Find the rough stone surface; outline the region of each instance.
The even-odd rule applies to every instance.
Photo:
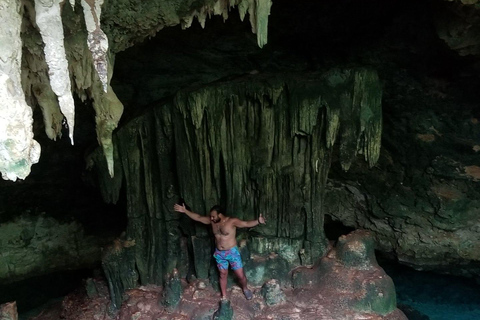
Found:
[[[231,302],[227,300],[221,300],[219,303],[219,307],[217,311],[213,314],[213,319],[216,320],[229,320],[233,319],[234,313],[231,304]]]
[[[421,84],[401,72],[391,75],[396,84],[388,89],[389,93],[384,100],[386,111],[384,115],[388,123],[383,134],[384,143],[378,164],[374,171],[365,176],[365,167],[358,163],[350,170],[347,178],[336,165],[332,167],[326,199],[325,212],[348,227],[370,229],[377,243],[377,249],[388,253],[402,263],[420,270],[433,270],[466,276],[478,276],[480,272],[480,245],[478,241],[479,231],[478,215],[480,204],[478,200],[480,196],[479,183],[474,168],[480,159],[475,147],[480,141],[480,123],[472,114],[476,107],[460,97],[469,91],[449,89],[441,83],[427,79]],[[400,100],[408,91],[408,103]],[[452,108],[459,105],[456,101],[462,101],[458,109]],[[420,105],[425,109],[419,110]]]
[[[46,134],[54,140],[61,135],[61,125],[67,126],[72,144],[74,139],[75,105],[72,94],[71,79],[76,85],[73,89],[83,100],[87,97],[94,100],[98,140],[103,149],[108,164],[110,175],[114,176],[112,132],[117,126],[123,111],[123,105],[109,86],[113,67],[114,55],[109,52],[109,36],[113,54],[156,34],[163,27],[181,24],[183,28],[190,26],[194,17],[198,18],[204,26],[207,15],[221,15],[227,20],[230,8],[238,5],[243,19],[248,11],[253,32],[257,34],[259,47],[263,46],[267,40],[268,20],[271,4],[270,0],[255,1],[247,0],[243,1],[209,0],[193,2],[183,0],[169,1],[157,0],[129,2],[125,1],[106,1],[104,19],[106,33],[101,28],[101,15],[103,0],[82,0],[83,18],[75,9],[76,1],[70,1],[71,6],[64,6],[62,1],[33,0],[25,2],[26,13],[23,37],[27,51],[24,66],[23,85],[33,108],[38,104],[42,109]],[[37,161],[40,153],[39,148],[25,132],[31,132],[32,116],[27,106],[19,104],[15,110],[26,109],[26,112],[17,112],[4,117],[2,126],[13,136],[20,133],[19,138],[13,141],[3,132],[0,137],[5,136],[0,169],[5,179],[15,180],[19,177],[24,178],[29,174],[31,165]],[[20,29],[20,4],[11,0],[6,6],[11,9],[2,11],[17,18],[16,31],[7,36],[11,39],[7,43],[16,43],[16,51],[21,54]],[[23,98],[11,93],[1,92],[3,99],[10,105]],[[42,41],[37,40],[36,27],[40,32]],[[7,87],[6,78],[2,80],[2,87]],[[21,67],[17,63],[17,72]],[[88,55],[84,47],[88,47]],[[14,58],[19,62],[19,56]]]
[[[262,287],[261,292],[265,300],[265,303],[269,306],[277,305],[285,302],[286,301],[286,297],[282,290],[278,281],[274,279],[272,279],[264,284]]]
[[[22,21],[21,16],[21,6],[18,1],[9,0],[3,2],[0,9],[0,19],[6,26],[1,28],[0,37],[1,44],[0,49],[0,170],[3,179],[15,181],[19,178],[24,179],[29,175],[31,165],[38,162],[40,155],[40,146],[33,138],[32,126],[33,126],[32,110],[26,103],[21,84],[21,68],[22,46],[20,35]]]
[[[294,81],[282,78],[252,77],[191,91],[187,90],[179,92],[172,101],[151,110],[118,131],[115,142],[126,186],[129,221],[127,236],[135,241],[135,263],[139,272],[141,284],[162,283],[165,272],[192,262],[212,261],[208,250],[195,250],[200,237],[208,238],[208,229],[172,211],[173,204],[181,197],[196,211],[203,215],[215,203],[225,201],[227,211],[242,219],[253,220],[262,211],[271,222],[254,230],[259,233],[278,240],[266,244],[270,249],[257,245],[261,251],[275,249],[282,260],[272,260],[263,276],[281,278],[298,259],[298,250],[303,249],[305,264],[311,264],[325,253],[327,243],[323,231],[322,195],[334,142],[338,142],[345,169],[350,165],[360,150],[368,162],[373,165],[378,155],[381,127],[380,98],[381,92],[375,72],[367,69],[349,70],[335,69],[325,73]],[[182,234],[195,235],[191,257],[182,256],[179,250]],[[102,185],[120,181],[101,174]],[[239,239],[248,239],[248,233],[239,233]],[[299,242],[285,240],[290,238],[303,239]],[[195,271],[206,267],[194,265]],[[107,190],[121,190],[119,186]],[[249,252],[256,254],[255,246]]]
[[[312,268],[300,267],[293,271],[293,282],[300,300],[307,304],[316,304],[315,298],[309,297],[309,292],[305,291],[304,287],[317,287],[332,291],[326,296],[322,296],[323,299],[331,300],[332,307],[347,310],[351,309],[367,313],[374,313],[384,315],[390,314],[396,310],[396,296],[395,289],[392,279],[379,267],[373,254],[374,244],[371,236],[367,231],[359,230],[340,238],[337,246],[333,249]]]
[[[260,320],[267,319],[295,319],[316,320],[341,319],[364,320],[407,320],[405,316],[400,310],[396,309],[386,315],[382,315],[371,311],[365,312],[339,305],[333,297],[328,299],[328,295],[334,293],[331,288],[324,288],[284,289],[286,300],[283,304],[268,306],[260,295],[256,294],[252,300],[247,301],[239,287],[229,289],[230,297],[228,301],[221,302],[218,294],[209,287],[205,289],[198,289],[196,281],[190,284],[182,282],[183,296],[174,312],[168,311],[158,303],[162,296],[162,288],[153,285],[141,287],[127,291],[121,308],[117,313],[108,315],[108,296],[105,284],[100,295],[94,298],[88,298],[84,292],[78,291],[67,296],[61,304],[31,319],[38,320],[57,320],[60,314],[62,318],[84,320],[90,319],[119,320],[143,319],[180,320],[210,320],[218,315],[220,319]],[[254,291],[260,291],[259,286]],[[201,296],[197,293],[202,290]]]
[[[171,274],[168,274],[165,282],[163,294],[162,305],[168,310],[166,311],[172,312],[176,308],[178,304],[181,299],[182,292],[182,288],[178,270],[174,269]]]
[[[0,319],[5,320],[18,320],[18,316],[16,303],[14,302],[9,302],[11,303],[7,303],[0,305]]]
[[[97,264],[100,259],[100,244],[92,236],[86,236],[79,222],[61,222],[50,217],[27,215],[18,217],[13,221],[0,224],[0,283],[6,283],[27,278],[34,274],[39,275],[61,270],[91,267]]]
[[[108,313],[108,294],[106,294],[106,284],[102,287],[100,282],[95,282],[98,294],[88,298],[86,293],[77,292],[69,295],[64,301],[62,312],[51,310],[52,315],[62,314],[66,319],[114,319],[118,320],[145,319],[175,319],[179,320],[188,319],[202,320],[211,319],[290,319],[321,320],[334,319],[371,320],[406,320],[405,315],[395,306],[395,291],[391,280],[374,260],[360,264],[360,268],[348,264],[349,258],[336,258],[336,249],[334,248],[312,268],[303,267],[293,270],[294,278],[307,280],[300,286],[279,288],[279,282],[272,280],[263,287],[251,286],[254,296],[252,300],[246,300],[242,291],[237,285],[229,286],[227,294],[229,300],[220,300],[220,294],[204,281],[195,280],[188,283],[182,279],[179,283],[181,297],[175,305],[167,306],[163,303],[167,288],[163,289],[155,285],[143,286],[126,291],[120,310],[115,313]],[[364,247],[370,247],[369,234],[363,231],[358,231],[345,237],[345,243],[352,243],[351,249],[359,247],[354,244],[365,239]],[[46,312],[33,319],[40,320],[54,319]],[[267,286],[269,288],[266,300],[263,295]],[[276,293],[281,293],[282,299],[272,296]],[[365,252],[364,248],[359,248],[360,255]],[[363,267],[365,264],[371,266],[368,270]]]
[[[72,145],[74,142],[74,137],[75,107],[71,89],[70,75],[65,51],[64,38],[64,33],[61,14],[61,3],[64,1],[58,0],[49,1],[45,0],[35,0],[35,7],[36,17],[35,21],[39,29],[43,40],[45,57],[50,72],[48,72],[51,88],[58,98],[59,105],[63,115],[65,116],[69,130],[69,135]]]

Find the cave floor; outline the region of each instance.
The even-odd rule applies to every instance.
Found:
[[[84,288],[80,289],[66,297],[63,302],[52,305],[48,310],[44,310],[41,314],[30,319],[37,320],[72,319],[132,320],[145,320],[149,319],[162,320],[212,319],[215,311],[219,309],[220,301],[220,294],[207,282],[200,280],[195,280],[188,283],[182,279],[183,294],[181,299],[173,312],[169,312],[167,308],[161,304],[163,293],[162,287],[153,285],[143,286],[127,291],[125,295],[126,299],[117,313],[109,314],[109,298],[106,284],[100,280],[95,280],[99,292],[93,297],[88,297]],[[239,286],[233,285],[228,288],[229,299],[233,312],[233,319],[239,320],[254,319],[263,320],[269,319],[336,320],[347,319],[384,320],[406,319],[405,315],[398,309],[384,316],[376,314],[355,312],[344,308],[338,296],[334,294],[339,288],[303,288],[299,289],[283,288],[286,300],[275,305],[268,305],[261,292],[261,287],[250,287],[255,296],[251,301],[246,300]]]

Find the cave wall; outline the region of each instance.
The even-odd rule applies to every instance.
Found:
[[[171,210],[180,197],[198,213],[205,215],[212,205],[219,203],[227,207],[227,214],[246,220],[255,220],[261,212],[267,217],[268,223],[249,232],[240,232],[238,236],[246,259],[256,255],[265,258],[273,252],[280,257],[254,279],[260,283],[274,273],[286,278],[290,267],[302,264],[311,264],[326,253],[327,242],[323,229],[323,194],[334,144],[338,141],[343,167],[348,169],[359,151],[372,166],[378,157],[381,131],[381,90],[376,72],[366,69],[335,69],[326,73],[300,77],[292,74],[289,80],[283,77],[252,76],[193,90],[183,90],[176,94],[171,102],[156,106],[130,122],[116,133],[117,169],[114,180],[105,175],[105,166],[98,154],[91,156],[96,166],[106,200],[116,201],[121,182],[126,186],[128,223],[126,240],[135,244],[124,251],[127,256],[134,250],[134,263],[128,264],[135,267],[141,284],[162,283],[164,275],[176,268],[185,276],[188,264],[198,277],[208,277],[211,265],[212,244],[208,229]],[[117,251],[118,259],[124,259]]]
[[[21,280],[36,275],[43,275],[64,270],[72,270],[98,267],[101,254],[100,247],[103,243],[97,238],[91,235],[86,235],[82,225],[75,221],[60,221],[44,214],[37,215],[31,214],[26,214],[17,217],[12,221],[0,223],[0,285]]]
[[[401,72],[393,75],[395,86],[389,89],[384,101],[384,116],[386,123],[383,134],[382,151],[378,164],[368,176],[363,173],[365,168],[357,163],[350,169],[348,177],[334,166],[330,176],[331,180],[326,197],[326,212],[350,227],[368,229],[375,232],[379,250],[388,253],[404,264],[423,270],[432,270],[466,276],[478,277],[480,260],[478,240],[480,204],[478,200],[480,195],[479,156],[478,146],[480,142],[479,108],[475,101],[478,97],[477,89],[471,88],[471,78],[467,77],[446,83],[423,78],[418,82]]]

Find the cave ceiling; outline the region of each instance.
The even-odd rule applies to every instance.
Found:
[[[2,19],[9,28],[2,28],[2,45],[0,69],[2,73],[2,120],[0,169],[3,178],[11,180],[25,179],[31,171],[31,165],[39,161],[41,148],[34,138],[32,109],[41,108],[45,132],[49,139],[56,140],[61,138],[63,127],[74,145],[75,110],[81,102],[73,100],[89,101],[95,111],[95,120],[97,140],[109,162],[109,173],[113,176],[113,148],[111,136],[122,116],[125,103],[111,86],[116,54],[159,34],[170,27],[178,26],[185,29],[197,24],[206,29],[213,16],[219,16],[223,20],[240,18],[256,36],[258,50],[267,44],[269,19],[275,21],[273,32],[280,29],[286,34],[297,34],[286,39],[298,46],[298,52],[309,50],[308,46],[312,45],[314,53],[318,54],[319,41],[325,41],[325,46],[338,45],[352,46],[355,50],[356,33],[366,30],[365,26],[349,27],[348,43],[322,38],[330,35],[335,38],[339,30],[332,29],[334,19],[350,19],[358,13],[368,17],[374,12],[395,10],[396,0],[388,10],[375,8],[375,1],[365,1],[362,11],[353,12],[351,1],[343,1],[339,5],[328,1],[321,5],[315,5],[306,0],[293,6],[286,1],[278,0],[274,4],[269,0],[222,0],[190,1],[186,0],[164,1],[160,0],[140,1],[83,0],[79,1],[9,0],[2,5]],[[418,10],[431,10],[438,38],[445,42],[452,50],[463,56],[477,56],[480,49],[480,27],[477,0],[447,2],[434,0],[421,5]],[[302,35],[316,36],[308,28],[316,28],[320,37],[316,40],[305,40]],[[264,51],[273,56],[282,53],[271,46]],[[291,58],[284,55],[283,65]],[[273,9],[275,16],[269,17]],[[316,59],[311,55],[306,59]]]

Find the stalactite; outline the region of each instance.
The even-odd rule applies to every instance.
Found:
[[[126,27],[129,32],[123,35],[116,22],[114,27],[108,23],[101,28],[100,19],[104,0],[81,0],[85,24],[75,17],[80,13],[74,13],[76,0],[69,0],[70,6],[64,6],[67,0],[34,0],[34,6],[28,1],[23,3],[27,11],[23,36],[25,49],[23,84],[25,92],[28,96],[28,102],[39,105],[42,111],[47,136],[54,141],[61,136],[63,124],[68,126],[70,141],[74,142],[75,109],[71,85],[73,79],[75,92],[82,101],[92,97],[97,115],[96,119],[98,140],[104,150],[111,176],[114,176],[113,147],[111,134],[116,127],[123,111],[123,106],[114,93],[110,92],[109,79],[109,65],[114,53],[127,47],[146,36],[154,34],[165,26],[171,26],[181,23],[184,28],[189,27],[196,16],[203,28],[207,17],[213,14],[222,15],[226,20],[232,7],[238,6],[242,19],[249,14],[253,32],[257,34],[258,43],[261,48],[266,42],[268,18],[271,6],[271,0],[206,0],[202,3],[186,4],[180,1],[172,2],[162,1],[148,6],[144,4],[129,11],[133,4],[113,3],[106,9],[106,21],[121,21],[116,16],[126,12],[136,12],[138,15],[131,18],[137,22],[133,31],[130,25]],[[113,53],[109,56],[109,42],[103,28],[113,35]],[[85,36],[84,26],[87,30],[86,43],[91,54],[87,54],[79,41]],[[30,29],[38,29],[44,45],[43,54],[40,54],[39,36]],[[25,164],[29,167],[38,152],[38,147]],[[145,16],[139,13],[147,9],[153,12],[143,23]],[[100,94],[95,86],[98,80],[105,95]],[[94,66],[97,76],[93,76],[90,64]],[[27,125],[32,122],[28,119],[20,121]],[[8,125],[19,126],[8,119]],[[69,34],[68,39],[64,39],[64,30]],[[22,176],[28,175],[28,169]],[[62,15],[67,18],[62,22]],[[5,155],[12,158],[16,155]],[[35,150],[33,148],[21,150]]]
[[[241,20],[243,21],[247,13],[249,14],[249,18],[252,28],[252,32],[257,35],[257,43],[261,49],[267,43],[268,33],[268,18],[272,4],[272,0],[216,0],[212,6],[207,4],[189,14],[181,18],[182,30],[190,27],[196,16],[203,29],[205,26],[206,17],[211,14],[223,16],[224,21],[228,19],[229,12],[233,6],[238,6],[238,8]]]
[[[112,178],[115,174],[114,167],[114,147],[112,139],[112,133],[116,128],[123,112],[123,105],[118,98],[110,86],[107,92],[97,92],[100,90],[93,90],[94,108],[96,112],[96,118],[95,116],[96,126],[97,140],[102,147],[104,155],[106,159],[109,173]]]
[[[257,43],[261,49],[267,42],[268,24],[268,18],[272,4],[272,0],[242,0],[239,5],[239,11],[241,20],[243,21],[247,12],[248,12],[250,21],[252,28],[252,32],[257,35]]]
[[[2,178],[14,181],[18,178],[23,179],[30,173],[31,165],[38,162],[40,154],[40,146],[33,138],[32,126],[33,126],[32,109],[27,105],[21,83],[21,67],[22,45],[20,34],[22,20],[20,3],[15,0],[5,0],[0,11],[0,19],[4,24],[0,31],[1,46],[0,51],[0,170],[2,174]]]
[[[81,2],[83,7],[86,26],[88,33],[88,46],[92,54],[94,65],[103,86],[103,90],[107,93],[108,85],[108,61],[107,57],[108,47],[108,39],[105,33],[101,29],[100,25],[101,7],[104,1],[102,0],[82,0]]]
[[[74,119],[75,108],[73,98],[71,91],[71,86],[64,44],[64,38],[63,27],[61,17],[61,4],[64,0],[55,0],[51,1],[43,0],[35,0],[36,22],[39,28],[44,44],[45,58],[49,67],[50,83],[53,91],[57,96],[61,110],[67,121],[69,129],[69,137],[73,145]]]
[[[63,114],[61,113],[57,98],[50,86],[47,82],[43,82],[37,83],[33,85],[32,91],[42,111],[43,119],[45,127],[45,131],[50,140],[55,140],[62,135],[62,128]]]

